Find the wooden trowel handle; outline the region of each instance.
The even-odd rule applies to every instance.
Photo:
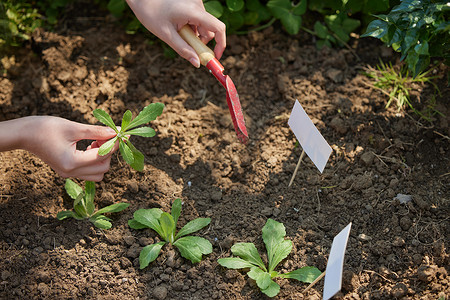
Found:
[[[179,31],[180,36],[192,47],[194,48],[200,59],[200,63],[205,66],[206,66],[209,61],[214,58],[215,58],[214,52],[201,41],[196,35],[189,25],[184,25]]]

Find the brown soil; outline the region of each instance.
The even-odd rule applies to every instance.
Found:
[[[449,234],[450,230],[449,175],[450,97],[443,67],[436,71],[442,96],[437,98],[437,109],[446,116],[436,115],[432,123],[394,108],[385,109],[386,95],[367,86],[370,80],[361,73],[364,67],[378,63],[378,57],[395,62],[397,58],[374,40],[355,40],[351,45],[361,61],[347,48],[317,51],[310,36],[304,33],[292,38],[273,28],[246,36],[230,36],[222,62],[238,89],[250,138],[248,146],[240,144],[235,135],[225,100],[225,91],[205,68],[196,69],[180,58],[164,58],[160,45],[151,45],[140,35],[126,35],[121,27],[93,14],[69,20],[54,33],[41,30],[35,34],[32,44],[15,55],[15,61],[0,81],[0,121],[30,115],[54,115],[85,123],[97,124],[91,112],[97,108],[108,110],[117,123],[126,109],[136,113],[149,103],[164,102],[166,111],[152,124],[158,135],[151,139],[133,138],[136,146],[146,155],[144,172],[135,172],[116,155],[112,160],[111,169],[97,186],[96,204],[100,207],[118,202],[130,202],[128,210],[111,215],[113,228],[106,231],[98,230],[88,222],[55,219],[58,211],[72,208],[64,189],[64,180],[38,158],[24,151],[0,153],[0,299],[261,299],[265,298],[243,272],[224,269],[217,264],[217,258],[231,256],[230,247],[236,242],[254,242],[262,253],[261,229],[269,217],[286,225],[287,237],[295,242],[293,252],[279,265],[280,271],[289,271],[309,264],[325,269],[333,237],[349,223],[353,223],[347,250],[343,286],[338,299],[437,299],[439,295],[450,295]],[[159,258],[143,271],[139,269],[138,255],[142,247],[157,240],[156,232],[131,230],[126,223],[136,209],[157,207],[168,210],[177,196],[184,201],[181,225],[197,217],[212,217],[211,226],[198,233],[213,242],[213,252],[195,266],[180,256],[176,249],[165,246]],[[301,151],[287,121],[295,99],[299,101],[334,150],[322,175],[306,158],[291,188],[287,187]],[[281,289],[277,299],[321,299],[323,280],[304,296],[305,283],[278,279]],[[419,109],[434,97],[430,86],[418,86],[412,97]],[[406,204],[394,199],[397,194],[412,195],[412,201]]]

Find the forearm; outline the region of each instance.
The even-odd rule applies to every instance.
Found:
[[[28,135],[32,135],[32,131],[36,122],[36,117],[25,117],[16,119],[0,122],[0,152],[5,151],[17,149],[28,149],[27,145]]]

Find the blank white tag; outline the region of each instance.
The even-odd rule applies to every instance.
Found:
[[[325,279],[324,284],[323,299],[327,300],[334,296],[338,292],[340,291],[342,284],[342,274],[343,270],[344,258],[346,248],[352,223],[349,223],[333,240],[327,265]]]
[[[296,100],[288,122],[289,125],[304,150],[308,156],[313,162],[319,170],[322,173],[332,151],[332,149],[320,133],[306,113],[300,103]]]

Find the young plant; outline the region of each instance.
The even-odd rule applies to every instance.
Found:
[[[73,207],[73,211],[62,211],[57,214],[58,220],[63,220],[67,218],[72,218],[79,220],[89,219],[97,228],[104,229],[108,229],[112,227],[111,221],[113,220],[103,215],[106,213],[110,213],[119,212],[125,209],[129,206],[129,203],[116,203],[100,209],[94,213],[95,209],[94,199],[95,193],[95,183],[91,181],[86,181],[84,190],[77,184],[68,178],[66,181],[65,188],[68,195],[74,200]]]
[[[164,212],[159,208],[145,209],[140,209],[135,212],[132,219],[128,221],[129,226],[134,229],[141,229],[150,228],[157,232],[164,241],[145,246],[141,251],[139,257],[140,269],[143,269],[158,257],[161,249],[166,243],[170,243],[178,249],[183,257],[189,260],[193,263],[197,263],[201,261],[203,255],[212,253],[212,246],[210,242],[204,238],[196,236],[186,236],[203,228],[209,224],[211,220],[210,218],[197,218],[187,223],[181,230],[176,233],[176,225],[181,212],[182,202],[178,197],[172,205],[171,214]]]
[[[307,283],[313,282],[322,272],[315,267],[308,266],[283,274],[275,271],[276,266],[284,259],[288,256],[292,249],[292,241],[284,239],[286,234],[284,225],[269,218],[262,230],[262,237],[267,250],[268,264],[267,268],[253,243],[238,243],[232,246],[231,250],[233,254],[239,257],[225,258],[218,259],[218,263],[226,268],[235,269],[250,269],[246,274],[251,278],[255,280],[257,285],[263,293],[270,297],[276,296],[280,290],[280,286],[272,278],[280,278],[295,279]]]
[[[123,116],[120,129],[117,128],[109,114],[101,109],[95,109],[93,112],[94,116],[102,123],[112,128],[117,134],[116,136],[105,143],[99,148],[99,155],[104,156],[111,152],[117,141],[119,141],[119,149],[122,156],[127,163],[134,169],[138,171],[142,171],[144,167],[144,155],[138,150],[134,146],[130,141],[130,136],[135,135],[145,137],[152,137],[156,134],[155,130],[150,127],[137,127],[154,120],[161,115],[164,107],[164,103],[152,103],[144,108],[138,115],[136,118],[132,119],[132,114],[130,110],[126,111]]]

